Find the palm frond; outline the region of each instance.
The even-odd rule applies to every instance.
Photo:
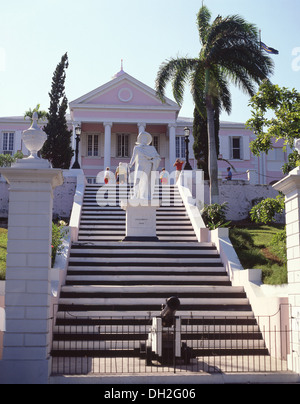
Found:
[[[247,22],[241,17],[237,15],[233,15],[225,18],[218,16],[214,21],[211,27],[210,33],[207,41],[211,44],[222,38],[224,41],[241,39],[245,40],[247,39],[252,42],[258,42],[258,30],[256,26]]]
[[[163,102],[165,102],[165,90],[168,83],[172,78],[174,74],[174,73],[177,69],[177,63],[178,63],[177,59],[172,58],[172,59],[162,63],[157,74],[155,85],[157,95],[159,99]]]
[[[210,29],[210,24],[211,14],[207,7],[206,6],[202,6],[197,16],[197,23],[199,32],[200,42],[204,45],[205,45]]]
[[[182,105],[184,93],[184,89],[192,72],[196,67],[198,63],[198,59],[180,58],[175,59],[171,59],[161,65],[156,79],[156,89],[157,95],[163,102],[165,99],[165,90],[168,82],[172,82],[173,91],[173,95],[176,101],[180,105]]]

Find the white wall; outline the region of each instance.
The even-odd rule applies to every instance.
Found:
[[[72,172],[72,170],[64,170],[63,174],[64,176],[64,184],[58,187],[54,190],[54,194],[53,211],[54,216],[58,216],[64,218],[70,217],[73,204],[74,196],[77,182],[77,178]],[[0,218],[8,218],[8,193],[9,186],[6,181],[2,178],[0,178]]]
[[[251,209],[258,199],[275,198],[278,194],[278,192],[270,186],[266,185],[252,185],[245,181],[236,181],[219,181],[220,203],[228,202],[227,220],[235,221],[242,220],[247,218]],[[205,203],[209,204],[209,188],[208,181],[205,181]],[[284,220],[284,214],[282,217],[277,219],[283,222]]]

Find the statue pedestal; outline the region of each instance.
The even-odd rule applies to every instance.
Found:
[[[158,238],[156,234],[156,211],[159,207],[159,200],[130,199],[122,202],[121,204],[121,208],[126,211],[126,236],[122,241],[158,241]]]

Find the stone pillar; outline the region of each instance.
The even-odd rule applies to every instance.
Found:
[[[290,172],[289,175],[277,183],[273,187],[277,190],[283,192],[285,195],[286,219],[287,243],[288,272],[289,296],[289,303],[291,307],[291,333],[290,337],[291,345],[291,351],[289,357],[289,368],[295,372],[300,373],[300,167],[298,167]]]
[[[170,124],[169,127],[169,166],[170,164],[169,171],[170,173],[174,171],[175,168],[173,166],[175,162],[176,158],[176,125],[174,124]]]
[[[256,185],[258,184],[257,171],[255,170],[247,170],[246,173],[247,171],[247,176],[248,180],[251,185]]]
[[[106,167],[110,167],[111,161],[111,129],[113,124],[111,122],[108,122],[104,123],[105,132],[104,151],[104,169],[105,171]]]
[[[37,157],[37,151],[44,145],[42,140],[38,146],[32,144],[33,132],[39,130],[34,124],[26,143],[23,133],[23,140],[32,154],[29,158],[18,161],[13,167],[0,169],[1,173],[6,179],[10,185],[9,202],[8,234],[6,283],[5,294],[6,328],[4,339],[3,359],[0,363],[0,383],[21,384],[44,384],[48,382],[51,364],[50,355],[50,314],[51,280],[50,275],[51,261],[53,188],[63,183],[62,170],[51,169],[48,162]]]

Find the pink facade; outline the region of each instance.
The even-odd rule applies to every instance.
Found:
[[[177,157],[184,159],[185,155],[184,129],[187,125],[191,130],[189,150],[191,167],[197,168],[193,153],[193,118],[179,118],[180,107],[173,101],[167,98],[164,104],[157,98],[154,90],[121,70],[111,81],[70,103],[70,115],[67,117],[70,129],[73,129],[73,148],[75,148],[75,127],[80,125],[82,130],[79,158],[81,166],[90,182],[94,181],[98,173],[108,167],[114,171],[120,162],[129,163],[139,131],[148,131],[153,137],[153,142],[162,158],[160,168],[164,167],[169,171],[173,171],[173,165]],[[227,172],[227,167],[232,166],[233,180],[248,180],[250,175],[253,183],[270,184],[282,178],[281,166],[287,161],[287,153],[283,153],[281,144],[275,144],[275,149],[266,156],[254,157],[250,151],[249,145],[255,136],[240,123],[221,122],[220,135],[220,156],[223,160],[219,160],[219,177],[224,179]],[[21,140],[22,131],[28,128],[30,121],[24,121],[24,117],[14,117],[10,118],[0,118],[0,153],[8,153],[13,154],[20,150],[26,155],[27,151]]]

